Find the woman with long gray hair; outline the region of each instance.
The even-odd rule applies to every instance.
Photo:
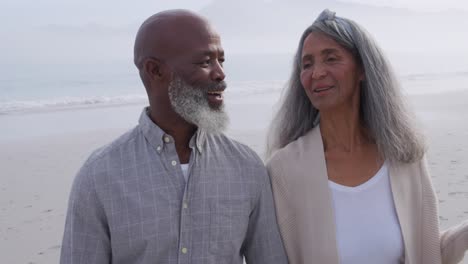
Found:
[[[334,12],[326,10],[303,33],[295,56],[291,78],[284,94],[280,108],[273,121],[268,136],[267,154],[269,158],[267,166],[271,177],[277,212],[277,219],[290,263],[378,263],[445,264],[460,262],[468,246],[468,222],[440,234],[439,230],[437,201],[424,157],[425,149],[423,138],[416,129],[402,97],[396,78],[383,54],[370,35],[354,21],[336,16]]]

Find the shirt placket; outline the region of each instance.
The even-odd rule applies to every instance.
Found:
[[[192,148],[192,152],[190,157],[188,173],[187,181],[184,189],[181,207],[181,215],[180,220],[181,226],[180,233],[181,231],[180,240],[180,251],[179,264],[186,264],[190,263],[191,247],[191,239],[192,231],[191,233],[192,224],[190,216],[190,197],[192,192],[190,187],[192,186],[191,182],[196,179],[192,172],[192,168],[195,164],[198,157],[197,154],[196,149]]]
[[[196,153],[195,149],[192,149],[192,153],[190,157],[188,174],[189,176],[186,183],[180,165],[179,159],[172,139],[170,136],[165,135],[163,139],[165,146],[165,154],[166,166],[173,176],[173,181],[177,189],[178,196],[176,200],[177,207],[176,210],[178,213],[180,226],[178,232],[178,240],[179,242],[177,256],[178,254],[178,264],[186,264],[190,263],[191,247],[190,249],[191,230],[189,192],[190,181],[191,177],[191,168],[196,158]]]

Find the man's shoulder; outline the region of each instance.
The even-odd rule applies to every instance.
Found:
[[[120,157],[122,153],[128,153],[126,152],[122,152],[122,149],[134,145],[140,133],[138,126],[137,126],[132,129],[119,136],[119,137],[107,144],[93,151],[86,161],[83,167],[95,165],[99,163],[104,161],[108,162],[116,157]]]
[[[249,163],[253,165],[259,165],[263,166],[263,161],[255,151],[247,145],[240,142],[224,134],[212,134],[207,137],[208,142],[210,150],[214,152],[221,151],[226,155],[230,156],[232,158],[236,159]]]

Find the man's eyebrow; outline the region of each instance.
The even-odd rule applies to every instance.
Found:
[[[211,50],[205,50],[201,51],[194,56],[197,57],[206,57],[204,56],[210,57],[216,54],[217,52],[219,56],[220,57],[224,57],[224,52],[223,50],[219,51]]]

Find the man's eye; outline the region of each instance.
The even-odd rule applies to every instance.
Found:
[[[210,63],[210,62],[209,58],[208,60],[204,60],[197,63],[196,64],[203,67],[207,67]]]
[[[302,65],[302,69],[307,69],[311,67],[311,63],[305,63]]]
[[[337,61],[337,58],[335,57],[329,57],[325,60],[328,62],[333,62]]]

